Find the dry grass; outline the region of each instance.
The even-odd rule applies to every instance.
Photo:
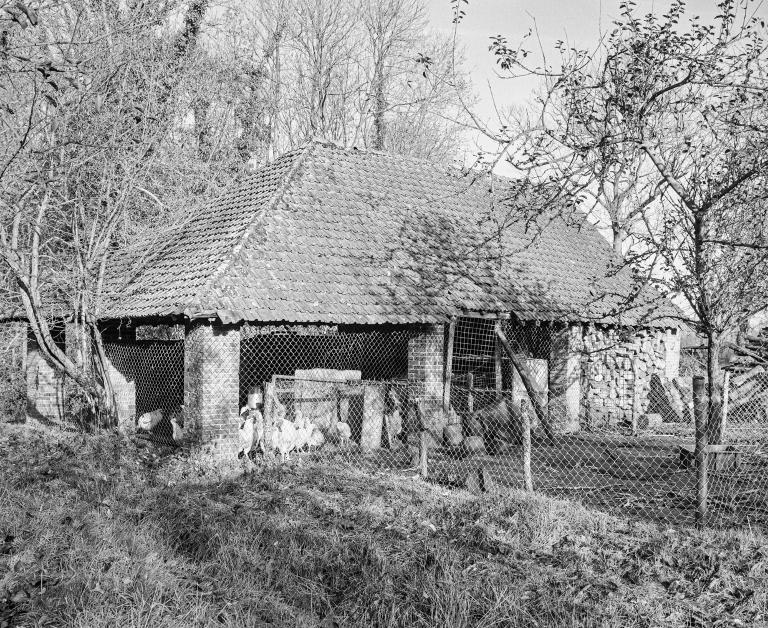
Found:
[[[516,493],[478,498],[421,482],[328,465],[276,467],[243,477],[214,467],[205,458],[169,458],[156,468],[146,466],[131,443],[111,436],[86,438],[25,431],[21,427],[0,425],[0,626],[150,626],[648,626],[765,625],[767,609],[768,550],[759,534],[696,533],[629,524],[570,503]]]

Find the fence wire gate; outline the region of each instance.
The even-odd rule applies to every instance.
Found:
[[[671,524],[693,524],[697,506],[697,474],[692,376],[671,361],[669,331],[526,324],[478,319],[459,319],[454,327],[358,329],[334,327],[242,327],[238,334],[239,362],[223,361],[208,396],[237,388],[238,408],[221,408],[222,423],[235,415],[241,438],[249,439],[246,465],[287,464],[300,460],[343,462],[367,469],[411,474],[426,471],[429,480],[450,487],[489,490],[526,487],[526,442],[530,442],[530,477],[534,491],[590,505],[618,515]],[[722,403],[714,412],[721,436],[706,447],[708,525],[722,527],[767,524],[766,489],[768,485],[768,375],[759,366],[726,373]],[[134,384],[135,422],[146,427],[152,411],[158,423],[148,427],[173,443],[172,417],[183,416],[184,382],[184,341],[166,338],[106,345],[115,369]],[[500,330],[523,372],[522,376],[499,338]]]

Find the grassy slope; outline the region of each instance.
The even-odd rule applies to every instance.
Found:
[[[227,478],[201,460],[172,459],[152,470],[142,463],[131,445],[114,437],[82,438],[23,432],[20,427],[0,427],[0,625],[131,626],[255,625],[298,626],[634,626],[763,625],[767,611],[768,550],[761,536],[662,530],[625,523],[568,503],[518,494],[478,498],[407,479],[362,474],[352,469],[310,466],[273,468],[245,477]]]

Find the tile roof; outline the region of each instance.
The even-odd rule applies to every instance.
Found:
[[[638,306],[617,317],[615,313],[632,288],[629,268],[616,271],[616,260],[610,247],[593,227],[582,222],[570,224],[546,207],[541,192],[510,181],[491,193],[489,179],[412,158],[343,148],[317,140],[270,163],[196,215],[167,242],[139,257],[123,254],[112,262],[103,314],[104,318],[132,318],[183,315],[193,318],[217,316],[227,323],[242,320],[335,323],[403,323],[436,322],[464,312],[512,312],[522,320],[594,320],[632,324],[646,322]],[[676,313],[666,301],[661,311],[665,316]]]

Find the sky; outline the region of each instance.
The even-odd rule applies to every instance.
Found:
[[[458,40],[465,49],[467,64],[478,99],[476,111],[484,121],[494,120],[494,102],[501,108],[508,106],[523,106],[530,100],[537,83],[535,79],[504,79],[496,72],[494,59],[488,48],[491,35],[503,34],[515,46],[530,28],[535,26],[545,50],[552,51],[556,41],[564,40],[579,48],[593,48],[599,40],[601,32],[606,34],[619,14],[619,0],[470,0],[467,4],[461,3],[466,15],[458,27]],[[427,6],[432,29],[452,33],[453,6],[450,0],[424,0]],[[717,0],[688,0],[688,14],[712,19],[717,13]],[[663,14],[669,5],[669,0],[636,0],[637,8],[641,15],[650,12]],[[751,0],[758,14],[768,16],[768,0]],[[473,152],[477,146],[476,141],[470,139],[468,151]]]

